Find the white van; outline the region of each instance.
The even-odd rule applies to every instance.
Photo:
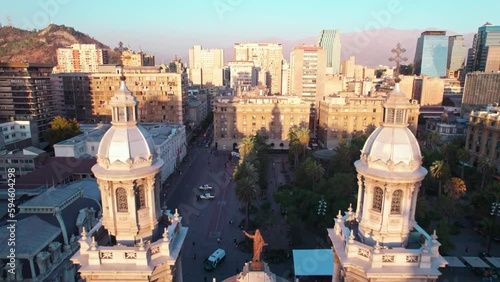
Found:
[[[209,271],[214,270],[221,261],[224,260],[225,256],[225,251],[222,249],[217,249],[210,257],[205,260],[204,265],[205,269]]]

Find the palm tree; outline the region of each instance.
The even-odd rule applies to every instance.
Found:
[[[289,143],[289,148],[290,152],[294,155],[294,167],[296,168],[298,163],[298,159],[299,155],[302,150],[302,145],[299,143],[295,141]]]
[[[429,146],[434,150],[437,144],[438,145],[440,143],[441,139],[440,135],[435,131],[430,131],[426,136],[426,141]]]
[[[295,134],[299,143],[303,146],[303,156],[305,159],[306,149],[308,144],[310,140],[310,136],[309,135],[310,133],[308,128],[304,128],[298,128],[295,130]]]
[[[467,188],[465,183],[462,179],[454,177],[447,181],[445,185],[444,190],[448,197],[452,199],[453,200],[457,200],[465,195],[466,190]]]
[[[238,200],[246,205],[246,213],[245,226],[245,230],[248,230],[249,222],[249,211],[252,201],[256,200],[260,194],[260,189],[256,182],[249,177],[244,177],[246,178],[242,178],[236,182],[236,186],[235,190]]]
[[[491,161],[489,157],[485,156],[484,156],[480,158],[478,164],[478,170],[483,174],[481,184],[481,191],[482,189],[483,191],[486,178],[487,175],[489,175],[495,171],[495,167],[493,163]]]
[[[432,166],[430,167],[430,171],[433,178],[439,181],[439,185],[438,196],[439,198],[441,196],[442,188],[441,189],[442,184],[442,180],[448,175],[448,169],[449,171],[447,164],[442,160],[438,160],[433,162]]]
[[[239,147],[239,153],[241,157],[241,160],[245,160],[243,159],[253,150],[255,143],[255,137],[252,135],[246,135],[242,140]]]
[[[310,178],[313,184],[313,189],[314,191],[315,183],[324,175],[325,171],[321,164],[316,161],[310,160],[309,159],[305,165],[305,171],[306,175]]]
[[[244,161],[239,163],[234,172],[233,175],[234,180],[237,181],[243,178],[244,178],[248,177],[256,182],[257,182],[258,178],[258,175],[257,170],[253,163],[248,160],[248,158]]]
[[[464,174],[465,164],[470,161],[470,153],[467,149],[463,148],[460,148],[457,152],[457,157],[458,159],[461,163],[461,178],[464,179]]]

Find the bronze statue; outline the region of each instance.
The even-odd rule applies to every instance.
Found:
[[[253,257],[252,261],[255,262],[260,262],[260,255],[262,252],[264,246],[268,245],[264,240],[258,228],[253,236],[245,231],[242,232],[246,235],[245,236],[254,240],[253,245]]]

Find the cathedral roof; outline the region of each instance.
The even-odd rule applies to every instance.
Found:
[[[398,110],[407,110],[410,106],[409,101],[400,90],[397,84],[384,105],[386,111],[393,111],[392,117],[388,118],[388,113],[382,125],[374,131],[368,138],[361,152],[361,159],[355,163],[357,169],[370,174],[385,176],[389,175],[398,178],[394,173],[398,173],[402,177],[422,177],[426,175],[427,171],[421,167],[422,158],[420,148],[417,140],[413,134],[407,126],[407,122],[403,117],[400,121],[396,116]],[[403,112],[402,116],[407,115]]]

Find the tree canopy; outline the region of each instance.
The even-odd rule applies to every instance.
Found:
[[[56,116],[50,123],[50,130],[45,133],[45,139],[52,145],[67,139],[81,134],[79,122],[74,118],[73,119],[65,118],[60,116]]]

